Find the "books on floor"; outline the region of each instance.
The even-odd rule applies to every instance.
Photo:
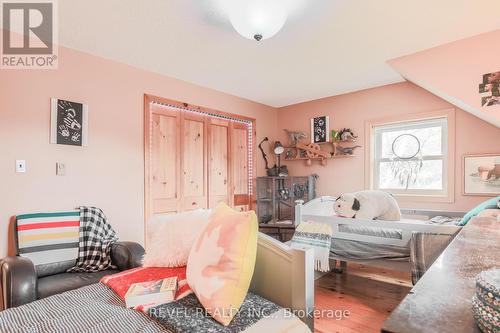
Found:
[[[125,296],[126,308],[133,308],[142,305],[156,305],[170,302],[174,300],[177,289],[177,276],[153,281],[135,283],[131,285]]]

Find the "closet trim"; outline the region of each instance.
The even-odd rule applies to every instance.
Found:
[[[248,166],[250,178],[248,191],[249,195],[249,207],[253,208],[255,201],[255,188],[256,184],[255,173],[255,164],[256,154],[255,150],[256,126],[256,119],[238,114],[225,112],[182,102],[161,97],[149,94],[144,94],[144,140],[143,144],[144,150],[144,231],[145,242],[147,237],[147,223],[151,211],[150,202],[150,167],[151,160],[149,143],[150,145],[152,132],[150,127],[152,123],[151,121],[150,104],[156,104],[161,105],[167,108],[178,111],[186,111],[225,120],[229,120],[233,122],[248,126],[248,136],[249,134],[248,142],[249,146],[248,149],[249,155]]]

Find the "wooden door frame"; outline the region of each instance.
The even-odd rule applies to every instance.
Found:
[[[225,118],[241,120],[252,124],[252,138],[251,142],[252,148],[252,180],[252,193],[250,194],[250,210],[254,207],[255,202],[256,184],[256,175],[255,171],[256,157],[256,119],[238,114],[221,111],[209,108],[186,103],[157,96],[150,94],[144,94],[144,103],[143,107],[144,117],[143,131],[144,167],[144,237],[146,242],[147,236],[147,223],[151,209],[150,204],[150,170],[151,164],[148,145],[150,141],[150,124],[151,120],[149,107],[152,102],[163,104],[171,105],[178,108],[196,111],[207,115],[208,116],[213,115]],[[209,190],[207,187],[207,196],[209,196]],[[233,182],[232,175],[230,182]],[[209,176],[207,172],[207,177]]]

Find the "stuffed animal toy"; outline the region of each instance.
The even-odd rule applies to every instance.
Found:
[[[392,195],[386,192],[375,190],[369,190],[350,193],[346,193],[337,198],[334,204],[334,210],[337,215],[344,217],[366,219],[393,221],[399,221],[401,218],[401,213],[398,204]]]

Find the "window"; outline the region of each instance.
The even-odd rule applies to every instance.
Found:
[[[435,196],[448,196],[448,117],[378,125],[372,126],[372,147],[373,153],[372,188],[386,190],[396,194],[404,195]]]

